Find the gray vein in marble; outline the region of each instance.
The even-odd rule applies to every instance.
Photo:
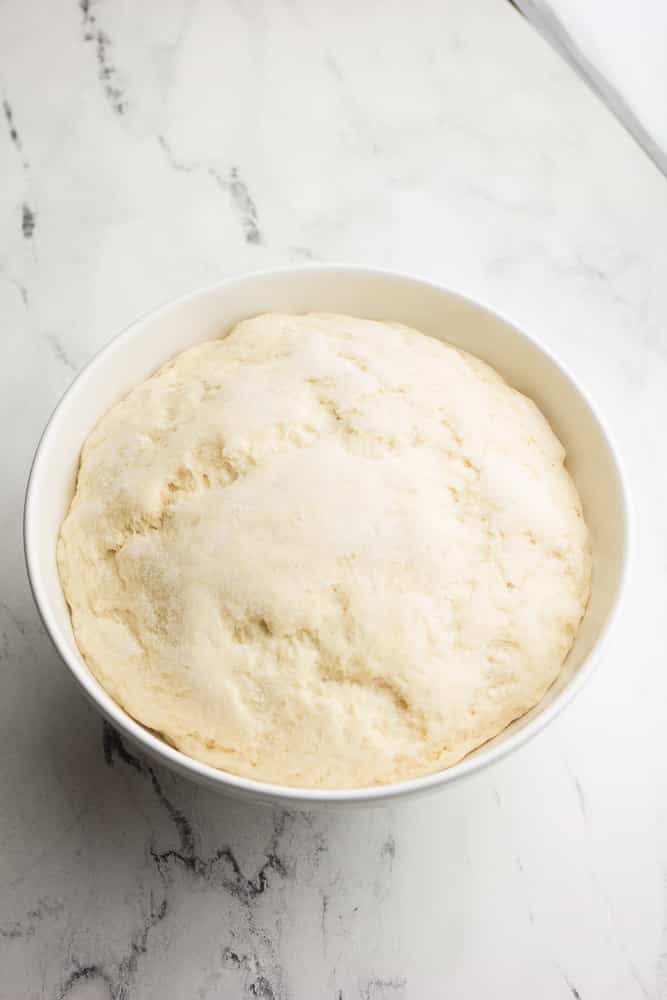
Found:
[[[164,136],[160,134],[157,138],[170,166],[176,171],[189,174],[203,173],[209,176],[219,188],[230,197],[242,227],[246,242],[255,245],[260,245],[262,241],[262,235],[260,230],[256,205],[245,183],[239,175],[237,167],[232,167],[226,179],[217,169],[205,163],[187,163],[178,159]]]
[[[274,829],[265,852],[265,860],[254,880],[245,876],[231,848],[225,845],[219,848],[209,857],[201,857],[196,852],[196,836],[191,822],[173,803],[164,792],[154,769],[129,752],[116,732],[109,724],[104,723],[103,744],[105,760],[108,766],[113,768],[116,758],[149,779],[155,795],[175,826],[179,839],[179,848],[158,852],[152,844],[150,854],[161,877],[166,880],[171,865],[178,865],[194,875],[218,885],[240,901],[247,904],[266,891],[269,884],[269,872],[284,879],[289,873],[289,864],[279,855],[279,842],[284,833],[288,812],[276,812],[274,819]]]
[[[142,927],[130,939],[128,951],[112,973],[103,964],[94,962],[85,964],[74,961],[72,970],[57,995],[57,1000],[65,1000],[75,986],[82,980],[102,980],[109,988],[111,1000],[130,1000],[132,983],[137,971],[140,958],[147,953],[150,933],[167,915],[168,907],[166,896],[157,907],[151,892],[149,912]]]
[[[158,42],[153,42],[151,46],[152,56],[156,66],[160,83],[160,89],[163,102],[167,103],[170,91],[174,84],[177,60],[191,24],[198,4],[198,0],[185,0],[182,11],[179,25],[176,33],[172,40],[167,41],[162,39]]]
[[[313,858],[316,865],[320,863],[322,856],[328,852],[329,848],[324,834],[320,832],[315,834],[313,846]],[[300,813],[301,816],[308,825],[312,825],[312,818],[311,814],[305,813]]]
[[[57,1000],[64,1000],[79,983],[87,981],[103,981],[108,987],[113,997],[114,985],[105,971],[98,964],[89,964],[83,965],[74,961],[74,968],[57,994]]]
[[[65,348],[57,336],[52,333],[44,333],[42,336],[43,340],[48,344],[55,359],[72,372],[77,374],[78,368],[71,359]]]
[[[21,636],[25,636],[28,630],[26,624],[19,618],[6,601],[0,599],[0,609],[6,616]]]
[[[321,889],[320,890],[321,907],[320,912],[320,926],[325,953],[327,949],[327,915],[329,904],[329,898],[328,893]]]
[[[157,800],[174,825],[179,840],[179,848],[159,852],[151,842],[149,852],[163,886],[164,894],[160,902],[150,893],[148,911],[142,926],[131,936],[125,956],[112,969],[100,961],[72,959],[70,971],[57,995],[58,1000],[64,1000],[82,980],[99,980],[107,985],[112,1000],[129,1000],[139,961],[148,951],[151,931],[167,916],[170,876],[174,865],[228,892],[245,907],[250,938],[265,946],[271,969],[254,954],[239,952],[227,947],[222,952],[223,965],[240,969],[245,973],[245,996],[275,1000],[284,995],[280,982],[282,975],[274,944],[255,927],[249,905],[269,887],[269,872],[283,878],[288,874],[288,864],[279,856],[279,842],[284,830],[287,813],[277,813],[273,833],[265,853],[265,861],[254,880],[245,876],[231,848],[223,846],[206,859],[196,854],[196,835],[191,821],[168,797],[154,768],[130,752],[112,727],[104,722],[103,731],[103,751],[106,765],[113,768],[118,761],[148,780]],[[13,925],[7,932],[14,933]]]
[[[273,872],[283,879],[288,873],[287,868],[277,852],[277,843],[284,829],[284,814],[276,822],[264,863],[259,870],[254,880],[244,875],[234,854],[228,846],[219,847],[210,857],[203,858],[195,854],[187,842],[181,841],[181,846],[178,850],[170,849],[159,853],[153,846],[150,852],[157,869],[163,878],[167,878],[171,864],[179,865],[195,876],[220,887],[243,903],[248,904],[265,892],[269,884],[269,872]]]
[[[587,820],[587,811],[585,795],[581,784],[576,776],[572,775],[572,779],[574,784],[580,809],[584,820]]]
[[[396,855],[396,842],[391,832],[387,837],[381,849],[381,857],[387,859],[391,868],[393,867],[393,863]]]
[[[564,765],[566,771],[572,783],[576,797],[580,812],[585,822],[588,822],[588,813],[585,793],[580,781],[576,775],[572,770],[566,759]]]
[[[109,51],[112,46],[109,36],[99,28],[96,15],[92,11],[91,0],[79,0],[79,7],[82,14],[84,34],[84,41],[94,43],[98,70],[98,78],[102,85],[105,96],[113,110],[116,114],[121,115],[126,111],[127,103],[123,89],[119,81],[118,72],[110,60]]]
[[[0,928],[0,937],[6,940],[15,940],[21,938],[32,938],[35,933],[40,922],[46,917],[61,913],[64,907],[62,902],[57,901],[40,900],[37,906],[28,911],[24,920],[15,922],[10,925]]]
[[[383,151],[376,134],[378,124],[376,118],[370,115],[360,102],[358,87],[348,86],[345,74],[338,60],[326,44],[323,44],[321,34],[315,29],[311,20],[311,9],[308,4],[302,4],[297,0],[286,0],[286,6],[292,10],[313,40],[313,44],[322,48],[322,63],[340,95],[340,99],[347,112],[349,121],[358,141],[363,144],[374,158],[379,158]]]
[[[165,795],[153,768],[145,764],[137,757],[128,751],[117,732],[106,721],[103,725],[103,754],[107,766],[113,767],[117,758],[138,773],[148,777],[159,802],[165,809],[175,826],[178,833],[181,850],[190,856],[194,854],[195,839],[193,829],[188,819]]]
[[[166,916],[168,907],[166,898],[156,907],[152,893],[150,899],[150,909],[147,920],[139,932],[132,937],[128,953],[119,966],[117,977],[116,993],[119,1000],[124,1000],[125,996],[129,994],[129,985],[137,969],[139,958],[147,952],[149,935],[152,929]]]
[[[36,222],[36,218],[35,213],[25,201],[22,206],[22,225],[21,225],[23,237],[28,240],[32,239],[35,230]]]
[[[342,84],[344,80],[344,76],[336,59],[328,51],[325,55],[325,63],[329,73],[338,84]]]
[[[256,955],[241,954],[228,947],[223,950],[222,957],[223,966],[244,972],[244,996],[249,997],[260,998],[260,1000],[278,1000],[280,993],[280,987],[272,984]]]
[[[598,297],[604,295],[607,302],[634,311],[636,307],[626,294],[619,290],[620,279],[632,268],[640,268],[641,264],[634,256],[620,252],[603,267],[600,263],[588,259],[580,249],[576,250],[570,262],[553,253],[541,242],[532,245],[532,252],[542,257],[553,271],[564,276],[585,281],[586,290]]]
[[[360,103],[358,93],[354,88],[350,89],[346,84],[345,76],[337,61],[328,51],[325,57],[324,63],[332,79],[340,91],[343,102],[349,115],[349,119],[357,136],[362,145],[366,145],[373,158],[379,159],[383,152],[382,146],[377,136],[377,123]]]
[[[29,309],[29,297],[27,287],[21,282],[16,279],[6,275],[8,281],[16,288],[26,309]]]
[[[614,903],[610,894],[601,881],[595,870],[591,869],[590,876],[595,888],[604,901],[606,905],[614,941],[618,950],[624,957],[631,975],[639,987],[643,996],[648,1000],[652,1000],[651,994],[645,984],[635,964],[629,954],[624,939],[623,931],[619,926]]]
[[[408,981],[403,977],[384,979],[373,977],[367,981],[366,985],[361,989],[361,996],[362,1000],[381,1000],[389,992],[394,993],[403,992]]]
[[[552,214],[553,206],[550,200],[542,195],[539,200],[530,197],[522,197],[512,198],[496,190],[492,190],[476,182],[464,182],[463,189],[466,195],[502,211],[531,217],[538,216],[542,218],[548,217]]]
[[[256,244],[261,242],[256,206],[245,183],[239,176],[237,168],[233,167],[230,171],[228,183],[233,202],[241,220],[245,233],[246,242]]]
[[[564,980],[574,1000],[582,1000],[581,994],[568,978],[567,976],[563,976]]]
[[[25,937],[31,937],[34,933],[34,927],[25,928],[20,922],[17,922],[7,927],[0,927],[0,937],[9,940]]]
[[[4,115],[10,140],[19,157],[23,172],[27,179],[29,175],[29,164],[24,151],[22,140],[15,122],[13,112],[9,102],[5,97],[2,102]],[[27,201],[23,201],[21,207],[21,229],[24,239],[29,240],[34,236],[36,222],[36,215],[34,210]]]
[[[629,966],[632,977],[637,984],[646,1000],[652,1000],[651,994],[644,983],[639,971],[634,963],[629,959]]]
[[[583,250],[578,249],[575,254],[576,270],[584,274],[592,280],[597,281],[606,285],[613,284],[616,292],[619,280],[626,275],[630,269],[644,266],[641,261],[634,255],[622,250],[613,254],[611,259],[607,263],[605,267],[595,260],[588,259]],[[619,296],[615,301],[627,301]]]
[[[2,102],[3,110],[9,133],[10,138],[14,146],[20,157],[23,168],[27,170],[29,165],[24,153],[21,137],[15,124],[12,108],[6,97]]]
[[[311,250],[305,247],[299,246],[289,246],[287,249],[290,261],[313,260],[317,260],[317,255]]]
[[[33,630],[18,617],[6,601],[0,601],[0,620],[4,618],[6,620],[8,627],[3,626],[0,632],[0,661],[9,656],[12,636],[12,630],[16,632],[23,640]]]
[[[274,812],[273,830],[264,852],[264,861],[254,878],[246,876],[230,846],[224,844],[207,857],[197,853],[197,835],[192,823],[167,795],[154,768],[130,752],[114,729],[105,722],[103,730],[103,750],[106,763],[111,768],[119,761],[148,780],[159,803],[174,825],[178,839],[178,847],[160,851],[154,841],[149,842],[148,854],[163,885],[166,901],[173,876],[179,869],[211,887],[226,892],[242,906],[249,941],[255,945],[255,953],[244,955],[246,978],[246,995],[276,1000],[284,996],[282,988],[282,967],[278,957],[278,940],[273,940],[256,926],[252,904],[268,890],[275,880],[283,880],[292,876],[292,865],[280,852],[280,843],[288,820],[297,816],[284,811]],[[240,953],[233,949],[227,953],[228,968],[234,954],[241,960]],[[125,994],[119,993],[113,1000],[125,1000]],[[263,953],[263,960],[258,956],[257,951]]]
[[[29,296],[27,286],[22,282],[0,268],[0,277],[15,288],[21,299],[23,305],[26,309],[30,308]]]

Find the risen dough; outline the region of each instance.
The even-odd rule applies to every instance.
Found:
[[[448,767],[538,703],[561,669],[589,597],[590,550],[579,498],[563,464],[564,450],[536,406],[477,359],[406,327],[332,315],[268,315],[243,321],[229,335],[183,352],[123,399],[96,426],[83,447],[77,488],[58,543],[59,568],[79,648],[96,677],[128,713],[192,757],[238,774],[287,785],[335,788],[392,782]]]

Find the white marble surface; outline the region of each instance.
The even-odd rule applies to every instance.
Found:
[[[661,0],[584,0],[513,0],[537,29],[589,83],[667,176],[667,61],[664,56],[667,46],[667,5]]]
[[[0,493],[0,997],[97,1000],[261,997],[265,1000],[539,997],[545,1000],[636,1000],[667,998],[667,748],[664,607],[667,578],[664,437],[667,416],[667,183],[621,127],[512,8],[501,0],[328,3],[318,0],[173,0],[136,4],[128,0],[6,0],[0,7],[0,163],[0,399],[3,487]],[[244,269],[313,258],[373,263],[422,273],[481,296],[542,337],[577,373],[603,408],[625,454],[636,506],[636,549],[625,613],[595,681],[548,731],[501,765],[430,798],[371,812],[285,815],[222,800],[131,756],[83,700],[45,638],[29,596],[22,563],[20,516],[25,479],[38,434],[58,397],[89,356],[134,316],[187,289]]]

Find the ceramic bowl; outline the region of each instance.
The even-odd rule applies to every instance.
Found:
[[[446,288],[405,275],[344,266],[320,265],[279,269],[240,276],[180,298],[139,319],[102,349],[76,378],[54,411],[37,448],[29,480],[24,513],[24,538],[27,569],[36,605],[53,643],[82,690],[122,736],[171,769],[223,793],[299,808],[375,803],[443,788],[502,757],[534,736],[568,704],[590,676],[617,614],[629,548],[626,490],[616,451],[590,398],[558,360],[539,343],[487,307]],[[73,491],[81,446],[98,419],[121,397],[173,355],[203,340],[223,336],[240,319],[267,311],[301,312],[324,311],[402,322],[469,351],[495,367],[511,385],[536,401],[567,450],[567,464],[579,490],[592,537],[594,564],[591,600],[561,675],[538,706],[451,769],[389,786],[347,790],[312,790],[270,785],[212,768],[181,753],[133,720],[104,690],[87,667],[76,646],[56,564],[56,540]]]

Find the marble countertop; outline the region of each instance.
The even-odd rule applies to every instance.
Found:
[[[6,0],[0,7],[0,317],[0,414],[3,484],[0,494],[0,997],[4,1000],[240,998],[271,1000],[465,1000],[490,996],[552,1000],[657,1000],[667,997],[667,681],[662,627],[667,577],[665,428],[667,416],[667,182],[612,116],[508,3],[501,0],[361,2],[352,7],[299,0],[174,0],[136,4],[126,0]],[[394,267],[435,278],[487,301],[542,338],[578,374],[607,416],[625,457],[636,509],[635,551],[624,614],[593,683],[548,730],[505,762],[428,798],[371,811],[317,813],[277,812],[221,799],[136,757],[88,706],[51,648],[36,617],[25,578],[20,531],[22,497],[32,452],[49,412],[80,366],[121,327],[164,300],[228,274],[278,263],[332,259]]]

